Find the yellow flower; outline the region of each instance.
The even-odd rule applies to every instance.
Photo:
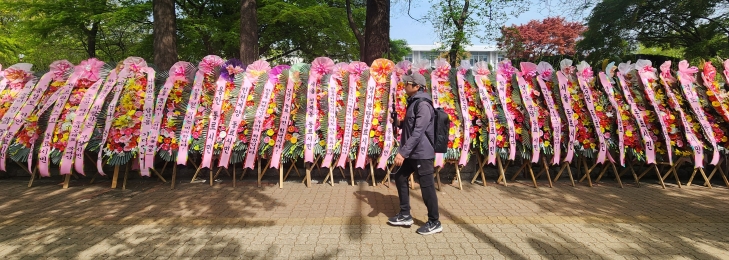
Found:
[[[358,124],[354,124],[353,126],[353,130],[360,130],[360,128]]]
[[[502,141],[503,140],[503,136],[499,135],[499,137],[498,135],[496,139],[499,141]]]
[[[291,137],[290,140],[291,143],[293,144],[297,143],[297,138],[295,137]]]
[[[372,124],[375,125],[379,125],[379,120],[377,119],[373,119]]]
[[[275,141],[272,139],[270,139],[268,143],[270,147],[271,146],[274,146],[275,145]]]
[[[521,134],[522,132],[522,128],[517,128],[516,131],[517,134]]]
[[[723,136],[721,140],[723,142],[727,142],[727,140],[728,140],[726,136]]]
[[[713,96],[714,95],[713,91],[709,90],[707,90],[706,93],[708,96]]]
[[[629,130],[625,132],[625,135],[629,137],[632,137],[633,135],[632,131],[630,130]]]
[[[268,110],[267,108],[267,114],[272,114],[273,113],[273,109],[269,108]]]
[[[546,147],[550,146],[550,142],[548,141],[544,141],[544,146]]]
[[[371,130],[369,134],[371,138],[375,136],[376,132],[372,130]]]
[[[592,149],[595,149],[596,145],[593,143],[591,143],[590,146]]]
[[[456,133],[456,129],[454,128],[450,128],[449,130],[449,134],[452,135]]]
[[[573,119],[579,119],[579,115],[576,113],[573,114]]]
[[[249,95],[247,99],[247,101],[252,101],[254,99],[254,95]]]
[[[621,116],[622,120],[627,120],[630,118],[626,115],[623,115]]]
[[[596,110],[599,111],[603,111],[603,107],[601,105],[597,105],[599,106],[596,106]]]
[[[720,105],[720,103],[716,101],[712,101],[712,106],[717,107],[721,106]]]
[[[319,143],[320,146],[325,146],[326,145],[326,141],[325,140],[321,140]]]
[[[273,136],[274,132],[274,130],[272,129],[268,129],[266,133],[268,136]]]
[[[510,97],[507,97],[506,100],[507,103],[511,103],[512,101]]]
[[[158,138],[157,142],[160,143],[164,141],[164,138],[162,136],[158,136]]]

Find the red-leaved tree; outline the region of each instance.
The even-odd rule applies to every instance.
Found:
[[[575,54],[575,46],[581,34],[586,30],[585,26],[577,22],[567,22],[563,17],[548,17],[541,21],[531,20],[528,24],[507,26],[501,27],[502,37],[497,39],[499,48],[506,52],[506,56],[511,59],[536,60],[538,57],[556,55],[571,55]]]

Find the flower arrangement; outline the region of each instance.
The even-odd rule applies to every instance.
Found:
[[[704,108],[705,115],[713,130],[714,139],[718,146],[719,150],[726,153],[729,148],[729,138],[726,131],[729,130],[729,124],[726,118],[727,111],[725,102],[722,94],[718,87],[718,83],[716,80],[716,70],[710,62],[705,62],[702,69],[700,69],[701,77],[700,84],[694,84],[695,90],[694,96],[695,94],[700,101],[701,106]]]
[[[584,101],[589,113],[594,130],[595,135],[598,141],[598,146],[593,152],[598,152],[598,162],[604,162],[605,156],[610,156],[607,149],[616,150],[617,146],[615,142],[615,110],[602,92],[597,89],[595,83],[596,79],[591,67],[583,60],[577,67],[577,75],[581,90],[582,89]]]
[[[525,130],[524,126],[526,123],[524,113],[522,106],[523,102],[518,89],[518,85],[514,86],[516,83],[516,78],[517,69],[512,64],[510,60],[506,59],[497,64],[497,73],[500,73],[505,79],[505,93],[499,93],[499,96],[504,96],[500,103],[504,113],[508,113],[513,124],[515,147],[513,148],[509,147],[509,149],[516,149],[520,151],[523,158],[529,158],[527,154],[524,153],[523,142],[527,142],[530,140],[529,133]],[[509,159],[515,159],[510,157]]]
[[[253,133],[253,126],[258,105],[262,99],[264,87],[268,79],[271,68],[268,62],[264,60],[258,60],[247,66],[243,82],[240,89],[233,113],[227,128],[227,132],[224,142],[227,142],[231,142],[232,152],[230,157],[230,163],[235,164],[244,161],[250,144]],[[237,118],[237,111],[242,111]],[[252,164],[247,166],[252,169]],[[221,157],[227,157],[224,153]],[[254,155],[257,150],[254,149]],[[228,146],[224,143],[223,146]]]
[[[679,128],[678,123],[679,115],[677,111],[669,108],[668,98],[665,91],[662,87],[659,79],[656,73],[656,69],[652,67],[651,61],[645,60],[637,60],[636,65],[637,73],[640,78],[644,88],[644,92],[647,99],[653,105],[664,139],[667,140],[666,144],[669,163],[673,163],[672,155],[675,153],[679,156],[684,156],[684,152],[687,147]]]
[[[572,104],[573,116],[577,121],[575,125],[576,134],[575,138],[576,142],[575,151],[583,156],[589,158],[593,158],[599,147],[598,137],[595,132],[595,128],[586,104],[584,94],[581,90],[577,78],[577,70],[572,64],[571,60],[565,59],[560,63],[561,71],[567,78],[567,89],[571,97]]]
[[[475,76],[474,80],[479,92],[479,101],[482,105],[486,120],[476,121],[476,125],[480,125],[480,132],[478,138],[481,145],[479,147],[481,154],[487,155],[487,159],[490,164],[495,164],[497,153],[501,154],[505,159],[507,152],[505,148],[508,144],[508,136],[506,133],[506,118],[502,110],[498,109],[500,106],[497,89],[493,85],[496,81],[495,74],[489,70],[489,66],[484,60],[475,64],[474,69]]]
[[[124,85],[118,97],[118,102],[113,109],[113,115],[107,141],[104,145],[103,152],[104,157],[108,158],[108,165],[121,165],[126,164],[129,160],[137,155],[140,151],[139,143],[143,141],[140,137],[141,135],[142,123],[144,119],[144,111],[146,96],[150,93],[147,88],[154,88],[154,75],[149,72],[152,68],[148,68],[145,61],[140,58],[131,57],[125,61],[125,68],[129,73],[126,77],[122,77],[120,84]],[[74,100],[73,94],[69,102],[73,104]]]
[[[224,61],[218,56],[211,55],[204,58],[204,60],[200,62],[199,70],[203,72],[202,79],[195,78],[196,84],[198,80],[201,80],[201,94],[197,100],[198,104],[194,118],[194,122],[191,133],[192,139],[189,152],[191,154],[202,154],[205,146],[208,129],[210,122],[210,115],[212,111],[213,99],[214,101],[217,86],[216,81],[223,70],[222,66]]]
[[[158,155],[165,161],[169,162],[175,160],[179,146],[179,132],[182,126],[182,122],[180,118],[184,113],[186,108],[194,79],[194,75],[197,69],[191,64],[186,62],[177,62],[170,70],[170,76],[166,79],[165,87],[169,86],[169,93],[164,103],[161,115],[155,114],[155,120],[161,116],[159,123],[160,123],[155,147]]]
[[[538,73],[536,64],[528,62],[523,62],[520,64],[521,68],[521,75],[517,76],[524,78],[519,81],[523,80],[521,88],[525,89],[527,93],[521,93],[522,96],[526,96],[533,104],[525,104],[526,111],[529,111],[530,105],[533,109],[533,115],[530,115],[530,123],[528,128],[530,133],[530,138],[535,138],[538,143],[537,151],[532,151],[538,154],[540,149],[545,154],[553,154],[554,150],[552,146],[552,130],[550,126],[551,122],[550,111],[547,107],[544,98],[536,80],[537,73]],[[535,149],[530,142],[525,142],[528,149]],[[532,133],[537,133],[537,136],[532,136]],[[531,128],[535,127],[536,131]],[[533,119],[537,122],[532,122]]]
[[[372,121],[372,126],[369,132],[370,142],[367,155],[374,157],[378,157],[382,152],[385,140],[385,133],[387,121],[389,119],[387,103],[390,94],[389,92],[391,76],[390,75],[394,69],[395,64],[391,61],[386,59],[376,59],[370,68],[370,75],[374,78],[376,85],[374,95],[374,101]]]
[[[348,70],[349,64],[342,62],[334,65],[330,74],[325,76],[328,80],[325,89],[323,90],[326,94],[326,102],[323,102],[322,107],[325,111],[325,116],[319,120],[326,123],[326,127],[321,127],[325,134],[326,150],[321,165],[328,168],[333,166],[335,156],[340,154],[345,129],[344,124],[346,115],[345,108],[345,103],[348,87]]]
[[[622,147],[618,146],[618,150],[620,155],[622,165],[626,154],[632,156],[632,158],[638,161],[645,161],[645,150],[640,135],[640,131],[636,121],[631,113],[631,107],[626,101],[625,97],[619,86],[616,86],[617,80],[614,78],[616,67],[611,63],[605,67],[605,79],[608,82],[603,82],[602,86],[609,99],[610,99],[614,102],[613,107],[616,117],[617,124],[621,124],[616,127],[623,130],[618,130],[619,137],[617,138],[622,139]]]
[[[558,84],[553,66],[546,62],[540,62],[536,67],[536,75],[534,79],[539,87],[540,94],[544,103],[539,106],[546,105],[548,111],[546,111],[549,118],[550,129],[552,133],[550,138],[545,138],[542,142],[551,142],[544,147],[551,147],[553,152],[552,163],[555,165],[560,163],[562,158],[562,148],[568,144],[568,137],[569,129],[568,122],[564,113],[561,97],[558,88],[554,86]]]
[[[701,126],[693,114],[687,112],[692,109],[683,110],[687,105],[683,97],[676,87],[678,81],[673,75],[670,70],[671,65],[671,61],[666,61],[660,67],[659,81],[662,88],[662,93],[665,93],[668,105],[671,109],[671,117],[675,118],[671,124],[671,142],[674,152],[678,156],[683,156],[687,157],[693,154],[698,155],[694,161],[696,165],[703,165],[703,135],[701,131]]]
[[[259,150],[259,155],[265,158],[270,158],[274,146],[278,138],[279,134],[287,134],[278,132],[279,123],[282,111],[282,106],[284,102],[284,95],[286,88],[290,66],[286,65],[280,65],[273,67],[269,73],[269,78],[274,85],[274,87],[269,100],[267,108],[265,109],[264,120],[262,124],[262,130],[263,136]]]
[[[29,111],[20,116],[21,121],[16,132],[11,131],[7,134],[15,135],[15,139],[10,142],[3,141],[3,151],[7,145],[7,153],[15,162],[26,162],[31,148],[36,142],[40,134],[39,124],[38,120],[49,106],[47,105],[52,95],[65,85],[73,69],[73,64],[67,61],[63,60],[53,62],[50,67],[50,71],[36,84],[30,97],[22,110]]]
[[[346,89],[347,102],[346,106],[347,110],[345,114],[345,125],[342,145],[343,151],[340,151],[340,156],[337,162],[337,167],[344,167],[346,162],[355,160],[358,150],[361,133],[361,129],[364,118],[364,111],[359,109],[364,107],[366,99],[366,89],[362,87],[365,86],[370,75],[368,66],[362,62],[351,62],[347,68],[348,72],[347,83],[343,89]]]
[[[21,91],[32,78],[33,80],[33,75],[31,71],[32,65],[27,63],[21,63],[12,66],[4,70],[4,84],[6,84],[0,93],[0,118],[2,118],[9,109]]]
[[[463,135],[464,131],[461,118],[460,103],[457,99],[458,91],[457,85],[453,88],[451,75],[455,77],[455,71],[451,72],[451,67],[445,59],[440,58],[435,60],[435,68],[431,73],[432,94],[434,106],[442,108],[449,117],[451,123],[449,132],[447,153],[443,154],[443,159],[447,161],[452,161],[460,159],[461,147],[463,144]]]
[[[404,88],[405,84],[400,80],[398,80],[395,96],[395,110],[398,116],[398,119],[401,123],[405,118],[407,106],[407,96]],[[410,61],[405,60],[396,64],[394,72],[397,75],[398,79],[407,74],[412,73],[411,71],[412,65]],[[399,140],[399,135],[396,139]]]
[[[285,142],[282,154],[282,162],[294,162],[303,156],[304,132],[306,121],[306,107],[307,85],[303,82],[307,82],[310,68],[310,64],[301,64],[296,64],[289,70],[288,79],[289,84],[294,83],[291,107],[291,122],[286,129]]]
[[[319,57],[312,62],[307,85],[307,93],[305,98],[306,110],[306,116],[304,128],[305,137],[304,144],[304,156],[305,162],[315,163],[320,155],[324,153],[326,148],[326,135],[325,130],[321,130],[321,122],[319,119],[324,117],[326,111],[321,110],[322,102],[327,102],[327,98],[326,93],[322,91],[322,86],[326,86],[326,82],[325,75],[331,73],[334,63],[330,58],[324,57]]]
[[[470,119],[467,129],[464,129],[464,136],[467,134],[470,140],[469,144],[463,144],[471,146],[468,148],[479,149],[483,144],[479,137],[485,127],[487,121],[485,116],[483,104],[479,98],[479,91],[475,81],[474,73],[470,65],[467,61],[463,61],[458,69],[463,76],[464,80],[463,85],[463,94],[466,96],[461,99],[465,101],[467,114]],[[466,116],[464,114],[464,126]]]

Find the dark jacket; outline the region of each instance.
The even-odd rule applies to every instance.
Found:
[[[413,96],[408,98],[407,102],[409,106],[406,112],[405,120],[401,123],[402,133],[398,153],[405,158],[418,159],[434,159],[435,155],[434,149],[430,141],[425,135],[426,133],[430,138],[430,140],[435,140],[434,135],[434,112],[433,108],[428,102],[422,101],[418,103],[418,115],[415,115],[415,109],[414,105],[410,105],[417,99],[424,98],[432,101],[431,97],[428,93],[422,92],[418,92]]]

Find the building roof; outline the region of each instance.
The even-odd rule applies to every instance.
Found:
[[[470,52],[482,51],[486,52],[501,51],[494,45],[468,45],[463,48],[467,51]],[[412,50],[413,51],[431,51],[440,47],[442,45],[437,43],[436,44],[430,45],[408,45]]]

